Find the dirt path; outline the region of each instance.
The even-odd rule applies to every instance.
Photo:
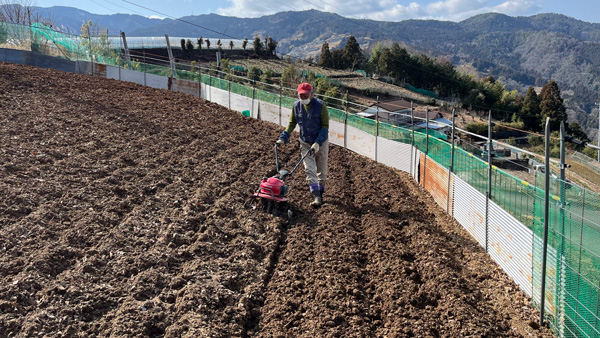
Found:
[[[408,176],[334,146],[330,156],[331,178],[324,207],[316,212],[308,209],[308,192],[299,174],[290,196],[300,213],[292,223],[241,207],[262,176],[273,167],[272,144],[282,128],[248,118],[214,104],[193,97],[110,80],[0,63],[0,243],[0,337],[66,336],[185,337],[435,337],[482,336],[551,337],[548,329],[536,330],[528,324],[537,320],[529,301],[458,225],[448,218]],[[283,162],[298,161],[298,146],[293,143],[282,151]]]

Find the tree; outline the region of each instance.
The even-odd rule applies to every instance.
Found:
[[[369,71],[373,72],[377,72],[379,71],[378,64],[381,54],[382,51],[384,47],[382,43],[378,42],[372,49],[371,51],[371,55],[367,63],[367,67]]]
[[[11,23],[23,25],[30,25],[34,22],[40,22],[48,26],[52,26],[51,20],[42,18],[37,12],[37,8],[34,0],[0,0],[0,22]]]
[[[266,48],[267,55],[275,55],[276,48],[278,44],[276,40],[275,41],[272,37],[268,37],[267,41]]]
[[[107,57],[111,56],[111,52],[110,47],[110,42],[108,38],[108,30],[104,27],[95,22],[89,20],[83,23],[80,30],[82,41],[81,43],[83,47],[89,51],[90,55],[99,58]],[[95,37],[95,39],[91,39],[91,37]],[[112,56],[116,58],[116,55]]]
[[[392,59],[391,72],[396,79],[400,80],[405,81],[408,76],[408,72],[405,69],[407,68],[407,64],[410,64],[411,57],[405,48],[401,48],[399,44],[396,41],[392,46],[390,51]]]
[[[575,144],[574,148],[578,151],[582,151],[585,147],[585,144],[589,143],[591,141],[588,136],[579,124],[575,122],[574,122],[567,125],[566,126],[566,133],[571,136],[583,142],[583,144]]]
[[[256,81],[260,81],[260,77],[262,74],[262,70],[256,67],[252,66],[251,66],[248,71],[248,73],[247,75],[249,80],[256,82]]]
[[[220,52],[222,49],[222,44],[221,39],[218,39],[216,45],[217,43],[217,47]]]
[[[209,39],[208,38],[204,41],[206,42],[207,50],[210,49],[210,44],[211,44]]]
[[[186,42],[186,53],[191,57],[193,53],[194,47],[193,43],[189,38]]]
[[[344,69],[346,68],[346,64],[344,56],[344,53],[342,49],[335,49],[331,51],[332,61],[332,68],[335,69]]]
[[[393,60],[390,48],[384,47],[380,50],[378,58],[377,68],[381,74],[382,75],[388,75],[392,73],[393,71]]]
[[[331,53],[329,49],[329,46],[327,41],[325,41],[322,45],[321,51],[318,63],[319,66],[328,68],[332,68],[332,57]]]
[[[242,47],[245,52],[248,43],[248,39],[246,37],[242,43]]]
[[[553,130],[557,130],[560,126],[560,121],[566,121],[567,118],[566,109],[564,105],[564,101],[561,97],[559,88],[555,80],[552,80],[543,87],[540,93],[540,112],[542,119],[541,124],[542,128],[545,126],[546,118],[550,117],[550,128]]]
[[[340,106],[340,101],[336,99],[340,97],[339,90],[333,83],[329,78],[317,78],[313,80],[314,84],[313,88],[315,93],[320,95],[324,95],[323,99],[327,104],[329,106]]]
[[[282,86],[285,87],[293,87],[299,83],[298,72],[296,68],[294,63],[292,63],[282,71],[281,80]],[[285,94],[294,96],[296,95],[294,90],[289,90],[291,91],[286,91],[286,93]]]
[[[201,53],[203,43],[204,43],[203,37],[199,37],[197,40],[197,43],[198,49]]]
[[[259,36],[254,37],[253,48],[255,54],[260,55],[263,53],[264,47],[264,46]]]
[[[537,131],[540,127],[540,102],[536,92],[532,86],[530,86],[527,92],[522,106],[521,111],[517,118],[520,122],[521,120],[524,124],[524,128],[527,130]]]
[[[354,71],[356,66],[360,65],[363,62],[364,58],[362,51],[355,37],[351,35],[345,45],[343,55],[346,60],[352,71]]]
[[[232,52],[234,45],[234,43],[231,39],[229,43],[230,49]]]
[[[181,49],[183,54],[184,53],[185,55],[186,49],[186,43],[185,39],[182,38],[180,41]]]

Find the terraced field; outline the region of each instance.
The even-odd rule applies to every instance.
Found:
[[[549,329],[536,327],[537,315],[529,301],[462,228],[436,207],[431,198],[406,175],[333,145],[330,155],[330,180],[324,206],[316,211],[309,208],[310,196],[301,174],[296,176],[290,197],[298,215],[290,221],[242,207],[264,174],[274,168],[272,146],[282,128],[242,115],[198,98],[126,83],[0,62],[0,292],[0,337],[447,337],[552,337]],[[283,149],[282,161],[291,164],[299,159],[299,146],[293,142]]]

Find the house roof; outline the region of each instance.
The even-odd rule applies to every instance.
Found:
[[[379,102],[379,107],[390,112],[395,112],[403,110],[410,109],[411,107],[411,102],[405,100],[399,99],[397,100],[393,100],[381,102]]]
[[[430,115],[429,123],[430,124],[428,124],[430,129],[435,129],[435,130],[444,128],[452,126],[452,122],[444,118],[438,118],[432,119]],[[427,122],[424,121],[416,125],[416,127],[421,128],[426,128],[427,126]]]
[[[429,111],[429,120],[433,120],[439,118],[443,118],[443,115],[438,111]],[[428,112],[419,110],[420,111],[415,110],[414,113],[414,117],[420,118],[424,120],[425,120],[427,116],[427,113]]]

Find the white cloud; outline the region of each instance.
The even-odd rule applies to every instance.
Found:
[[[312,9],[329,12],[333,12],[345,17],[362,18],[385,21],[396,21],[410,19],[431,19],[457,21],[463,20],[474,15],[491,12],[496,12],[514,16],[535,14],[541,10],[540,2],[545,0],[494,0],[450,0],[428,1],[415,1],[402,5],[399,0],[324,0],[320,1],[314,0],[309,2],[302,0],[287,1],[283,0],[228,0],[229,6],[218,9],[218,14],[242,17],[258,17],[284,11],[298,11]]]
[[[519,0],[521,1],[512,0],[514,1],[507,1],[494,7],[493,10],[495,12],[504,13],[504,14],[517,16],[518,15],[528,15],[539,12],[543,9],[542,8],[538,1],[526,1]]]

